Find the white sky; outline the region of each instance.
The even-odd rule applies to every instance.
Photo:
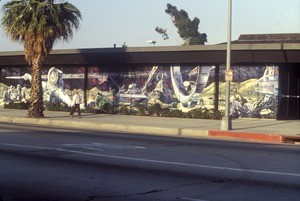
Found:
[[[103,47],[112,47],[115,43],[119,48],[125,42],[128,47],[147,46],[151,46],[146,42],[149,40],[155,40],[157,46],[180,45],[182,42],[173,24],[169,15],[165,13],[167,3],[170,3],[178,8],[186,11],[191,19],[197,16],[200,20],[199,29],[200,33],[206,33],[208,37],[208,44],[213,44],[226,42],[227,36],[227,0],[68,0],[81,11],[83,19],[82,18],[80,30],[74,33],[74,37],[68,43],[64,42],[59,42],[55,44],[54,49],[102,48]],[[232,40],[237,40],[240,34],[258,34],[281,33],[300,33],[300,0],[232,0]],[[8,51],[23,50],[23,46],[9,40],[3,32],[1,25],[0,27],[0,51]],[[155,30],[156,26],[167,28],[170,39],[165,41]],[[1,0],[0,7],[7,2],[9,0]],[[0,16],[2,19],[2,11]]]

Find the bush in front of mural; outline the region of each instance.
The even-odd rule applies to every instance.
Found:
[[[46,110],[51,111],[70,111],[70,107],[68,105],[61,103],[56,103],[48,102],[43,103],[45,104],[45,106]]]
[[[143,104],[139,105],[137,105],[136,108],[136,115],[139,116],[147,116],[148,114],[147,110],[147,106]]]
[[[183,117],[185,118],[198,119],[222,119],[223,115],[224,117],[224,112],[223,110],[219,111],[220,110],[215,111],[214,109],[201,108],[197,108],[197,109],[192,110],[186,113],[183,113]]]
[[[9,109],[22,109],[27,110],[29,106],[29,102],[25,101],[27,102],[12,102],[6,103],[4,104],[4,108]]]
[[[150,116],[160,116],[160,115],[162,112],[162,108],[160,104],[158,103],[157,103],[153,105],[148,108],[148,112]]]
[[[224,115],[224,111],[215,111],[212,109],[208,109],[204,107],[191,110],[188,112],[184,112],[178,109],[176,109],[162,108],[160,104],[155,104],[153,105],[148,107],[148,111],[146,106],[144,105],[128,106],[124,105],[120,106],[118,110],[118,114],[122,115],[126,115],[147,116],[162,117],[181,118],[204,119],[221,119]]]
[[[132,110],[131,112],[130,108],[126,107],[128,106],[122,105],[118,110],[118,114],[125,115],[131,115],[132,114]]]
[[[223,116],[224,118],[225,115],[225,111],[223,110],[216,110],[218,111],[211,110],[210,117],[210,119],[217,119],[221,120]]]
[[[201,119],[209,119],[209,110],[206,108],[196,108],[198,109],[194,109],[190,111],[185,114],[185,118]]]
[[[172,110],[170,110],[169,113],[169,117],[182,118],[184,117],[184,113],[180,110],[176,109]]]

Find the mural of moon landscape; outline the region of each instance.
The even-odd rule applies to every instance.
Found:
[[[43,68],[42,83],[45,103],[53,103],[70,107],[73,88],[79,89],[79,93],[83,96],[86,89],[86,106],[92,109],[99,109],[105,104],[110,104],[114,107],[119,107],[123,105],[133,107],[139,104],[149,106],[158,103],[162,108],[177,109],[187,112],[197,108],[214,109],[215,89],[216,82],[214,79],[215,70],[219,68],[219,94],[218,98],[219,110],[225,110],[225,81],[224,79],[225,69],[224,65],[217,68],[214,66],[182,66],[174,65],[172,66],[149,66],[115,67],[88,67],[88,73],[85,77],[85,67],[57,67]],[[234,117],[253,117],[276,118],[276,113],[278,93],[278,85],[279,67],[275,66],[234,66],[232,68],[234,77],[231,83],[230,106],[230,114]],[[30,68],[13,67],[1,68],[0,88],[1,98],[0,105],[11,102],[19,102],[28,100],[29,96],[31,81],[31,72]]]

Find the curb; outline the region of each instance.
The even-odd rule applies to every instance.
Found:
[[[44,118],[38,119],[34,119],[18,117],[6,117],[0,116],[0,122],[14,123],[19,124],[42,125],[51,126],[68,129],[94,130],[124,132],[144,134],[159,135],[170,136],[193,137],[208,137],[208,130],[201,130],[194,128],[184,128],[164,127],[160,127],[140,125],[123,124],[103,123],[73,121],[69,121],[53,120]]]
[[[300,136],[283,136],[284,140],[283,138],[283,142],[288,143],[300,144]]]
[[[208,132],[208,136],[213,137],[226,137],[239,139],[243,139],[256,141],[274,143],[281,143],[286,142],[285,139],[286,139],[285,136],[277,134],[273,134],[255,133],[240,132],[224,131],[212,130]]]
[[[51,126],[66,129],[95,130],[102,131],[121,132],[125,132],[129,133],[138,134],[165,136],[182,137],[189,137],[193,138],[202,137],[215,137],[235,139],[247,140],[259,142],[274,143],[283,143],[300,144],[300,136],[292,136],[277,134],[256,133],[248,132],[231,131],[211,130],[202,130],[198,128],[170,127],[152,126],[128,124],[119,124],[99,122],[98,123],[94,122],[67,121],[43,118],[39,119],[34,119],[22,117],[8,117],[0,116],[0,122],[12,123],[21,124],[38,125]]]

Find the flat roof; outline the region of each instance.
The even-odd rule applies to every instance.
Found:
[[[162,52],[185,51],[222,51],[227,50],[227,44],[218,44],[216,45],[200,45],[178,46],[162,46],[132,47],[128,47],[124,48],[120,47],[113,48],[93,48],[71,49],[56,49],[52,50],[50,54],[69,54],[92,53],[102,53],[131,52]],[[237,50],[300,50],[300,43],[267,43],[269,44],[263,43],[255,43],[251,44],[232,44],[231,47],[232,51]],[[24,55],[24,51],[0,51],[0,56]]]
[[[220,44],[216,45],[202,45],[180,46],[160,46],[138,47],[129,47],[123,48],[119,47],[113,48],[92,48],[74,49],[52,50],[44,65],[56,65],[60,64],[73,65],[85,65],[89,64],[93,65],[100,64],[138,64],[142,63],[149,64],[180,63],[225,63],[226,57],[227,44]],[[232,63],[300,63],[300,43],[252,43],[244,44],[231,44],[232,56]],[[24,51],[4,51],[0,53],[0,65],[26,65],[24,57]]]

